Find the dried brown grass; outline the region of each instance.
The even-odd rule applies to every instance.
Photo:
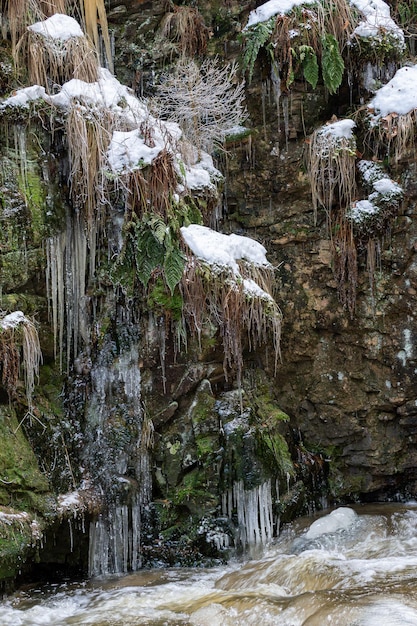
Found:
[[[181,55],[192,57],[203,54],[206,50],[209,36],[209,30],[205,25],[204,20],[197,8],[186,6],[179,6],[173,5],[173,11],[166,13],[162,19],[159,31],[160,36],[167,38],[175,43]]]
[[[167,149],[163,149],[148,167],[141,169],[135,170],[129,174],[129,179],[127,185],[130,193],[128,203],[130,208],[130,212],[135,214],[140,217],[146,212],[151,210],[165,218],[172,204],[172,196],[176,190],[178,182],[174,162],[173,156]]]
[[[79,103],[74,103],[70,108],[66,120],[66,132],[70,169],[69,177],[71,196],[75,206],[81,209],[89,234],[93,233],[98,214],[98,208],[106,202],[105,196],[106,182],[104,175],[104,165],[106,152],[110,143],[114,124],[114,119],[112,115],[104,110],[96,110]]]
[[[280,343],[282,314],[274,300],[266,294],[262,297],[254,296],[245,289],[243,281],[239,281],[228,269],[212,268],[196,258],[189,258],[183,276],[181,287],[184,303],[183,312],[184,320],[191,333],[197,336],[199,343],[207,323],[218,327],[222,342],[224,356],[223,367],[226,380],[230,374],[236,376],[237,383],[240,388],[243,367],[244,335],[248,340],[249,350],[255,350],[272,338],[274,350],[274,363],[275,371],[280,355]],[[267,288],[272,282],[271,269],[256,267],[248,263],[241,263],[241,270],[247,278],[260,279],[262,288]]]
[[[336,224],[335,233],[332,240],[333,271],[337,284],[339,299],[342,304],[349,312],[352,319],[355,313],[358,276],[358,269],[357,250],[351,223],[344,218],[340,218]]]
[[[82,19],[84,23],[85,31],[90,40],[94,46],[98,54],[100,53],[100,34],[103,40],[109,71],[114,72],[112,50],[108,26],[106,10],[104,0],[79,0]]]
[[[32,83],[42,85],[48,90],[53,89],[55,85],[60,85],[74,78],[89,82],[95,82],[98,78],[98,63],[96,54],[88,40],[84,37],[71,37],[65,41],[59,40],[42,35],[29,30],[21,39],[18,46],[19,57],[28,59],[29,78]]]
[[[367,142],[374,145],[374,149],[375,155],[384,158],[388,155],[397,163],[403,159],[407,158],[414,150],[415,146],[415,138],[417,127],[417,111],[414,109],[407,114],[401,115],[393,112],[379,120],[378,124],[370,126],[368,133]]]
[[[13,327],[1,328],[1,319],[0,322],[0,347],[1,381],[11,399],[15,396],[17,386],[20,375],[20,366],[23,366],[26,395],[29,414],[32,410],[32,401],[36,378],[39,374],[39,367],[42,360],[42,354],[40,346],[38,334],[34,323],[25,316],[21,321]]]
[[[314,132],[309,141],[308,160],[308,168],[311,185],[313,206],[316,220],[318,207],[324,207],[327,213],[329,222],[329,230],[331,227],[331,211],[334,205],[345,207],[350,205],[356,193],[356,146],[354,138],[336,137],[326,132],[326,127],[321,127]]]

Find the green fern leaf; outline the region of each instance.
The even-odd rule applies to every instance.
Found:
[[[146,287],[154,270],[163,264],[165,249],[163,245],[154,237],[154,232],[142,224],[140,229],[137,234],[135,257],[138,278],[142,283]]]
[[[319,70],[318,66],[317,57],[314,51],[310,46],[304,47],[309,49],[303,50],[303,56],[302,62],[303,74],[306,81],[315,89],[317,85],[319,74]]]
[[[248,71],[248,83],[252,81],[254,65],[261,47],[265,45],[274,30],[276,17],[274,16],[264,22],[260,22],[244,32],[245,42],[245,47],[243,55],[243,69]]]
[[[174,247],[165,255],[164,262],[164,274],[166,283],[172,295],[174,294],[175,287],[180,281],[183,274],[185,263],[185,259],[178,247]]]
[[[157,241],[161,244],[163,243],[167,232],[167,226],[163,219],[159,215],[151,213],[144,221],[149,228],[152,234]]]
[[[322,38],[322,72],[324,83],[331,95],[336,92],[342,81],[344,70],[344,62],[339,50],[338,42],[332,34],[325,34]]]

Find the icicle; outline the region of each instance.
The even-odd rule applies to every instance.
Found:
[[[279,138],[280,130],[280,108],[281,88],[281,84],[279,63],[275,60],[272,60],[271,65],[271,82],[272,82],[274,98],[276,103],[277,111],[278,135]]]
[[[233,504],[236,510],[239,529],[239,537],[240,541],[243,546],[259,545],[265,545],[272,539],[274,523],[273,517],[272,506],[271,481],[269,480],[251,490],[244,490],[243,481],[235,482],[233,486]],[[223,515],[231,516],[231,512],[229,502],[232,499],[228,491],[224,496],[223,503]]]
[[[289,100],[288,95],[285,95],[282,99],[282,106],[284,122],[284,127],[286,146],[286,150],[288,151],[289,129]]]

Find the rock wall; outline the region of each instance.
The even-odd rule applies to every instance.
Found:
[[[17,435],[6,420],[22,421],[17,437],[26,436],[39,459],[27,451],[30,476],[18,474],[19,461],[2,469],[0,503],[12,517],[26,509],[39,520],[48,540],[38,556],[39,562],[86,571],[88,523],[97,521],[103,506],[84,480],[88,454],[97,442],[86,429],[100,403],[99,367],[117,364],[118,378],[105,374],[115,404],[105,408],[106,446],[114,441],[114,463],[105,483],[124,490],[126,503],[136,493],[142,470],[127,462],[125,482],[115,475],[127,449],[137,465],[144,455],[151,466],[152,497],[143,514],[141,565],[191,564],[227,558],[229,546],[243,547],[276,534],[280,523],[325,502],[414,496],[417,421],[415,324],[416,170],[413,154],[386,170],[404,189],[404,202],[383,233],[378,233],[376,267],[370,267],[365,247],[359,247],[356,309],[352,316],[341,303],[334,271],[334,254],[325,209],[314,215],[306,156],[310,134],[334,115],[342,117],[370,94],[357,84],[350,90],[347,79],[331,97],[320,83],[314,90],[299,79],[275,102],[266,58],[261,53],[246,89],[249,133],[229,139],[226,152],[215,156],[225,178],[222,201],[217,210],[217,226],[221,231],[247,235],[263,243],[276,270],[275,296],[283,314],[281,358],[275,373],[271,346],[251,351],[245,346],[242,390],[237,389],[234,377],[225,375],[222,351],[216,328],[207,327],[200,343],[192,336],[178,353],[169,319],[160,308],[126,297],[112,287],[105,263],[88,290],[95,321],[92,349],[82,351],[66,375],[55,358],[45,279],[47,261],[42,241],[68,218],[65,141],[55,137],[52,142],[40,125],[25,144],[26,178],[19,174],[21,160],[13,142],[3,141],[1,272],[3,311],[18,309],[37,319],[44,360],[32,418],[27,417],[22,384],[13,400],[17,417],[7,414],[8,396],[1,388],[2,417],[8,431],[0,435],[9,444]],[[164,2],[122,2],[111,0],[108,13],[109,28],[114,39],[116,76],[142,96],[152,95],[157,74],[174,59],[173,42],[160,37],[161,19],[176,8]],[[238,3],[195,2],[207,29],[207,55],[218,54],[229,61],[241,58],[241,31],[255,2]],[[124,400],[117,389],[127,382],[122,347],[133,326],[139,356],[136,375],[141,382],[140,408]],[[13,578],[27,554],[30,569],[38,539],[35,530],[27,535],[1,578]],[[134,447],[144,415],[152,427],[149,457]],[[83,495],[77,502],[60,499],[58,495],[81,487]],[[1,85],[5,96],[11,87],[12,75],[3,64]],[[360,135],[358,149],[372,159],[372,149]],[[97,466],[91,468],[99,474],[104,450],[96,446]],[[53,535],[62,549],[55,552],[50,548]],[[29,505],[21,490],[35,494]],[[15,132],[27,129],[18,118]],[[21,444],[16,440],[11,459]],[[73,537],[81,548],[73,550]],[[110,356],[106,362],[103,345]]]

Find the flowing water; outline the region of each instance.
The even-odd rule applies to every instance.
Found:
[[[1,626],[72,625],[117,626],[139,625],[172,626],[182,625],[205,626],[239,625],[322,626],[397,626],[417,625],[417,503],[343,507],[314,519],[301,519],[284,529],[279,538],[252,559],[213,569],[166,569],[136,572],[122,577],[95,579],[82,583],[71,583],[20,590],[4,601],[0,609]]]

